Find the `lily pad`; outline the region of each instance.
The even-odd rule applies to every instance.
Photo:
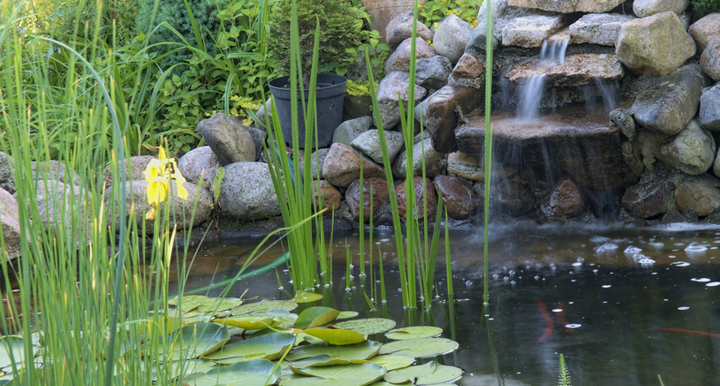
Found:
[[[252,314],[242,315],[220,318],[213,319],[213,322],[218,324],[241,328],[247,330],[258,330],[276,326],[281,323],[265,313],[257,315]]]
[[[310,292],[298,291],[295,295],[294,300],[298,303],[308,303],[323,299],[323,295],[315,293]]]
[[[377,364],[385,367],[387,371],[395,370],[407,367],[411,365],[415,362],[415,358],[411,356],[407,355],[399,354],[390,354],[388,355],[378,355],[368,360],[369,362]]]
[[[195,374],[183,380],[185,383],[191,386],[261,386],[274,384],[280,375],[280,368],[276,369],[274,364],[270,361],[265,359],[258,359],[253,361],[236,363],[230,366],[221,366],[214,369],[203,374]]]
[[[350,319],[355,317],[359,315],[359,312],[355,311],[340,311],[340,312],[336,319],[339,320]]]
[[[391,330],[396,326],[396,322],[390,319],[378,318],[368,318],[366,319],[362,319],[340,322],[333,325],[336,328],[348,329],[360,332],[365,335],[370,335],[380,333]]]
[[[442,328],[433,326],[414,326],[410,327],[399,328],[388,332],[384,335],[389,339],[396,340],[400,340],[419,339],[439,336],[443,332]]]
[[[274,360],[280,358],[285,350],[289,349],[294,343],[296,337],[292,334],[284,333],[273,333],[226,345],[219,350],[207,356],[207,359],[215,360],[221,363],[228,363],[222,361],[222,359],[236,357],[253,358],[257,359],[261,358],[265,359]],[[230,363],[236,363],[239,360],[235,360]]]
[[[366,341],[355,345],[337,346],[328,346],[324,344],[309,345],[296,348],[285,357],[287,361],[294,361],[314,357],[320,355],[327,355],[333,358],[341,358],[347,360],[365,360],[371,358],[376,355],[381,348],[382,344],[374,341]]]
[[[427,385],[443,383],[455,381],[461,377],[462,371],[460,368],[438,364],[434,362],[428,362],[428,363],[388,372],[385,376],[385,381],[395,384],[407,382],[411,382],[416,385]]]
[[[371,384],[382,378],[385,373],[385,369],[378,365],[370,363],[354,364],[323,367],[308,367],[301,370],[297,373],[312,377],[307,379],[297,378],[292,378],[283,384],[287,386],[308,385],[326,385],[349,386],[362,386]]]
[[[173,339],[172,350],[172,358],[175,360],[199,358],[197,357],[208,355],[223,346],[230,338],[228,331],[225,327],[212,323],[200,323],[184,327],[176,333],[170,335],[170,339]]]
[[[298,306],[297,302],[293,299],[289,300],[267,300],[254,303],[244,304],[238,307],[233,308],[231,311],[234,315],[239,315],[257,312],[276,310],[280,310],[291,311],[297,308]]]
[[[449,339],[441,338],[422,338],[424,339],[400,340],[384,344],[380,350],[379,354],[400,354],[409,355],[418,358],[427,358],[449,353],[455,350],[459,347],[458,343]]]
[[[323,326],[335,320],[339,313],[339,311],[329,307],[317,306],[315,307],[311,307],[301,312],[296,321],[295,328],[302,329]]]
[[[25,342],[23,338],[18,336],[7,336],[0,338],[0,367],[10,366],[12,363],[11,358],[11,354],[16,364],[20,365],[23,361],[25,351],[24,350],[24,344]]]
[[[171,373],[173,377],[178,377],[182,371],[185,377],[191,374],[202,373],[208,372],[218,366],[214,362],[207,360],[186,360],[184,361],[173,361],[171,365],[172,365]]]
[[[362,342],[366,340],[366,336],[359,332],[353,330],[343,329],[312,328],[311,328],[304,330],[304,332],[309,335],[318,338],[332,345],[348,345]]]
[[[182,305],[181,309],[186,312],[195,311],[199,313],[214,313],[220,311],[229,310],[239,306],[242,304],[242,300],[238,298],[213,298],[201,295],[187,295],[182,297]],[[179,301],[179,296],[168,300],[169,305],[177,306]]]
[[[293,362],[289,367],[299,369],[306,367],[317,366],[329,366],[350,364],[354,362],[350,360],[339,358],[334,358],[328,355],[320,355],[314,357],[301,360]]]

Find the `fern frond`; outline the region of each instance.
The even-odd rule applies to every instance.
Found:
[[[558,386],[572,386],[569,371],[565,362],[563,354],[560,354],[559,370],[558,381]]]

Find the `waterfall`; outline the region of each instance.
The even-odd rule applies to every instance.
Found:
[[[521,86],[520,93],[520,98],[517,110],[517,117],[523,121],[531,121],[536,120],[539,116],[540,102],[544,93],[545,79],[545,74],[535,74]],[[540,56],[538,63],[539,67],[549,67],[555,64],[564,63],[569,37],[543,41]]]

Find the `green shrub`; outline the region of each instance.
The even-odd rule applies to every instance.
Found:
[[[483,1],[479,0],[428,0],[425,4],[421,5],[419,11],[419,19],[427,25],[430,26],[441,21],[450,14],[454,14],[472,25],[473,29],[477,24],[477,16],[478,10]]]
[[[696,18],[700,17],[713,12],[720,12],[720,0],[691,0],[692,8],[695,14]]]

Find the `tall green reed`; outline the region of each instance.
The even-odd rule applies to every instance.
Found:
[[[491,114],[492,108],[491,103],[492,89],[493,55],[493,37],[494,29],[493,24],[492,1],[485,1],[487,9],[486,30],[486,62],[485,66],[486,70],[485,107],[485,123],[484,150],[485,154],[484,177],[484,224],[483,228],[484,234],[483,261],[484,273],[483,302],[486,307],[489,306],[489,235],[490,195],[492,160],[492,142],[493,130],[491,120]]]

